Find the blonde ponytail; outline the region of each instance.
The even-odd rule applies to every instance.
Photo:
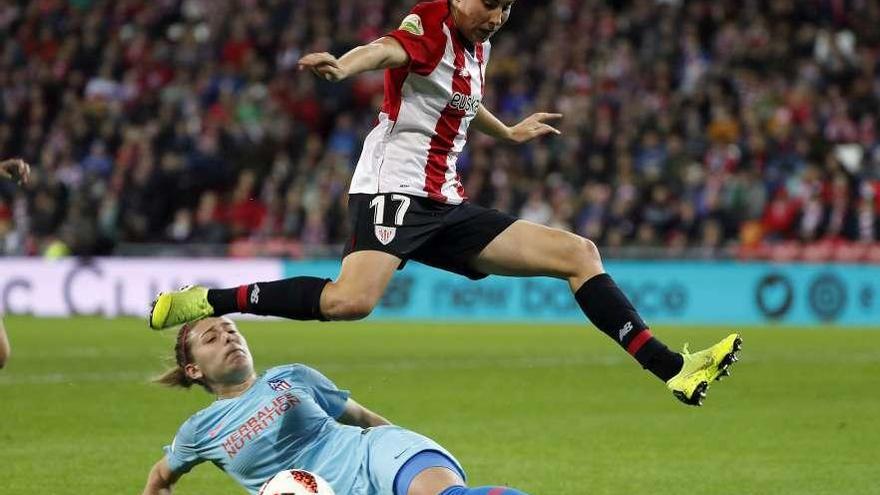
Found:
[[[155,383],[170,387],[175,387],[190,388],[195,382],[188,377],[184,369],[179,366],[174,366],[176,367],[170,368],[160,375],[152,380]]]

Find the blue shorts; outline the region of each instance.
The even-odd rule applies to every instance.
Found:
[[[373,494],[378,495],[395,495],[395,485],[401,470],[407,462],[421,452],[435,452],[441,454],[436,459],[442,462],[443,458],[451,463],[462,479],[466,479],[465,472],[453,455],[436,442],[422,435],[397,426],[382,426],[369,429],[365,434],[368,438],[366,466]],[[412,477],[423,469],[434,466],[430,465],[419,466],[410,465],[407,473],[403,473],[411,482]]]

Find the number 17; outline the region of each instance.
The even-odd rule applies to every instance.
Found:
[[[395,216],[395,225],[399,226],[403,225],[404,217],[410,205],[410,197],[398,194],[391,194],[391,201],[399,202]],[[370,209],[375,208],[374,217],[374,224],[379,225],[384,224],[385,195],[378,195],[370,202]]]

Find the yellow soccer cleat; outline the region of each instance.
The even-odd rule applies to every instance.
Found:
[[[155,330],[159,330],[200,319],[214,314],[214,310],[207,299],[208,288],[200,286],[186,286],[175,292],[160,293],[152,305],[149,318],[150,327]]]
[[[687,344],[685,344],[682,356],[684,360],[682,370],[675,376],[666,382],[668,387],[678,399],[688,405],[701,406],[706,395],[709,385],[714,381],[730,375],[730,366],[738,360],[737,352],[741,349],[742,339],[739,334],[732,334],[710,348],[692,354],[688,352]]]

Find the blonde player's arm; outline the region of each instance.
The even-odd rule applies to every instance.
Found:
[[[471,124],[477,130],[494,138],[519,144],[547,134],[562,134],[559,130],[544,122],[561,118],[563,114],[553,113],[535,113],[513,126],[507,126],[481,104]]]
[[[2,319],[0,319],[0,370],[4,367],[8,359],[11,354],[11,348],[7,336],[3,323]]]
[[[166,456],[164,457],[154,465],[149,474],[147,482],[142,495],[170,495],[172,492],[172,486],[180,477],[180,475],[176,475],[169,467]]]
[[[310,69],[314,74],[327,80],[337,82],[366,71],[402,67],[409,63],[409,56],[400,43],[391,37],[384,37],[365,45],[359,46],[351,50],[338,59],[333,55],[326,52],[306,54],[298,62],[299,70]]]
[[[366,428],[375,426],[390,425],[389,421],[353,400],[350,397],[346,402],[343,412],[339,417],[338,421],[344,424]]]

